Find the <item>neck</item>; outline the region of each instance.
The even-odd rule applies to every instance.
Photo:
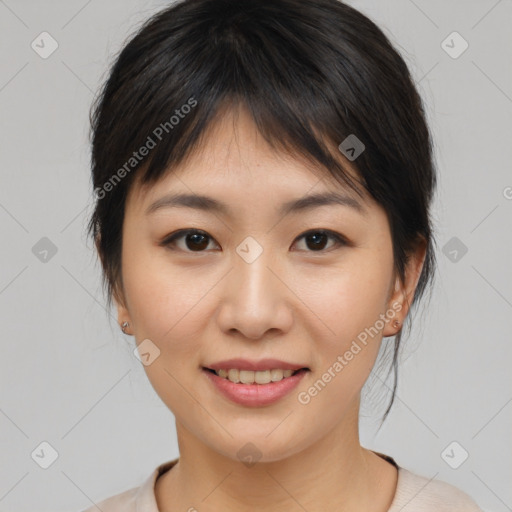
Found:
[[[174,468],[157,480],[156,492],[159,509],[163,512],[173,512],[177,510],[189,510],[193,506],[206,512],[215,510],[246,512],[257,510],[263,512],[273,512],[298,509],[311,510],[334,509],[338,511],[370,510],[387,511],[393,497],[397,477],[395,468],[372,452],[360,446],[358,430],[358,402],[357,407],[341,421],[339,425],[325,436],[307,447],[283,459],[269,462],[259,462],[249,466],[218,453],[203,443],[177,420],[176,425],[181,458]]]

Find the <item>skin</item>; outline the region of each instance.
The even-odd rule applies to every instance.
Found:
[[[138,344],[148,337],[161,353],[145,370],[155,391],[175,416],[180,455],[179,464],[156,480],[156,497],[160,512],[192,510],[249,512],[344,510],[388,511],[398,483],[395,467],[360,445],[358,430],[360,392],[375,363],[383,337],[395,335],[394,318],[403,323],[424,262],[425,245],[421,242],[409,260],[405,281],[401,283],[394,274],[391,235],[385,211],[366,194],[362,201],[366,214],[344,205],[328,205],[282,217],[275,212],[282,203],[321,191],[348,191],[306,161],[273,151],[261,137],[243,107],[235,118],[230,110],[216,123],[197,152],[153,186],[142,188],[136,181],[128,195],[123,228],[122,265],[122,289],[115,293],[119,324],[127,320]],[[254,359],[273,357],[307,366],[311,369],[294,391],[276,403],[263,407],[246,407],[224,399],[201,372],[200,367],[231,357]],[[311,387],[361,333],[394,305],[401,304],[401,311],[305,406],[296,396]],[[208,195],[226,203],[232,212],[227,215],[183,207],[163,208],[147,216],[144,209],[170,191]],[[202,250],[194,251],[194,241],[185,235],[166,248],[160,242],[176,230],[196,228],[208,234]],[[344,246],[327,237],[319,249],[303,235],[306,231],[324,228],[340,234],[351,243]],[[235,248],[249,235],[263,247],[262,255],[250,264],[238,255]],[[257,464],[249,467],[241,462],[236,453],[250,441],[263,453]]]

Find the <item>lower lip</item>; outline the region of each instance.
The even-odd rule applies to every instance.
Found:
[[[271,382],[267,384],[250,384],[234,383],[203,368],[202,372],[207,376],[210,381],[225,397],[238,404],[253,407],[265,406],[273,403],[279,400],[295,389],[299,383],[308,371],[303,369],[291,376],[283,379],[277,382]]]

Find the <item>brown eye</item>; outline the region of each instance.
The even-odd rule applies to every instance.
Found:
[[[187,248],[188,248],[194,251],[199,250],[199,251],[205,249],[208,245],[208,240],[206,235],[195,233],[186,235],[185,241]]]
[[[306,242],[306,246],[310,252],[319,252],[323,251],[328,243],[329,239],[335,241],[334,246],[347,245],[346,240],[340,235],[334,232],[327,230],[312,230],[300,236],[298,240],[304,239]]]
[[[162,241],[161,245],[168,247],[172,250],[181,250],[185,252],[205,252],[213,238],[201,230],[190,229],[188,230],[181,230],[167,237]],[[327,230],[311,230],[297,238],[297,240],[306,240],[306,252],[317,252],[328,251],[334,247],[348,245],[348,242],[340,234]],[[328,247],[329,240],[335,242]],[[181,242],[181,245],[177,242]]]
[[[211,237],[202,231],[196,230],[181,230],[166,238],[161,245],[168,246],[173,250],[175,245],[179,245],[176,242],[183,239],[185,242],[185,247],[182,246],[177,248],[186,252],[203,252],[208,247]]]

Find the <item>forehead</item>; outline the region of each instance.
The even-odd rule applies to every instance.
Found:
[[[167,171],[157,182],[142,187],[136,179],[129,194],[141,209],[146,207],[167,192],[177,190],[181,193],[204,195],[221,193],[233,200],[239,199],[243,201],[250,196],[258,195],[267,199],[286,196],[290,198],[328,191],[341,194],[363,204],[371,200],[361,185],[362,198],[347,186],[340,183],[324,168],[300,154],[293,154],[271,147],[259,132],[250,115],[244,107],[239,108],[226,110],[222,112],[203,135],[199,144],[180,164]],[[337,157],[351,177],[359,181],[358,173],[346,158],[340,153]]]

